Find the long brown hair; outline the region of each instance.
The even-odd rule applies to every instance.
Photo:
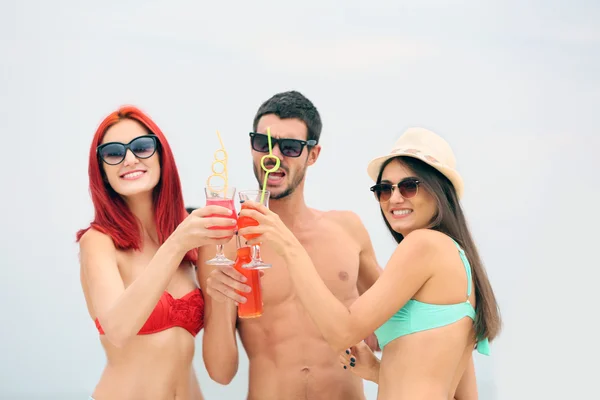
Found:
[[[452,238],[462,247],[471,266],[475,291],[476,303],[475,331],[477,338],[487,338],[490,342],[500,333],[502,324],[500,313],[494,293],[472,237],[454,187],[450,181],[436,169],[416,158],[399,156],[387,160],[382,166],[377,179],[377,184],[381,183],[382,175],[386,166],[395,159],[410,168],[419,179],[423,187],[433,196],[437,203],[437,211],[432,220],[429,228],[443,233]],[[383,210],[381,210],[385,223],[395,240],[399,243],[403,240],[403,235],[393,230],[385,217]]]

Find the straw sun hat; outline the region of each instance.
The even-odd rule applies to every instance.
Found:
[[[455,156],[449,144],[442,138],[433,132],[423,128],[414,127],[406,130],[395,143],[388,154],[374,158],[369,164],[367,170],[369,175],[373,181],[376,181],[382,166],[388,159],[400,156],[416,158],[426,163],[436,169],[450,180],[454,187],[460,199],[464,191],[464,183],[462,178],[456,169],[456,161]]]

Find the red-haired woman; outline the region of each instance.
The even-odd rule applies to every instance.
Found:
[[[179,177],[170,147],[161,131],[149,117],[135,107],[127,106],[112,113],[103,120],[97,130],[92,143],[89,162],[90,191],[96,215],[89,227],[76,233],[80,248],[81,282],[90,315],[95,322],[107,357],[107,364],[92,397],[97,400],[144,399],[203,399],[193,368],[194,338],[203,326],[204,299],[195,279],[194,265],[197,260],[197,247],[220,244],[230,240],[234,233],[233,229],[211,230],[207,227],[230,227],[235,224],[228,209],[216,206],[201,208],[188,215],[184,207]]]

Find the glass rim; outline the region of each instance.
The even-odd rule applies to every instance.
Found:
[[[238,193],[261,193],[264,191],[261,189],[254,189],[250,190],[251,189],[247,190],[239,190]],[[269,190],[265,190],[265,193],[270,193],[270,191]]]

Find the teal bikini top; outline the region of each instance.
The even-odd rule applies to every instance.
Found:
[[[422,331],[446,326],[458,321],[466,316],[470,317],[474,322],[476,313],[469,300],[472,288],[471,277],[471,269],[470,264],[464,252],[457,242],[453,240],[457,248],[466,271],[468,285],[466,302],[456,304],[442,305],[425,303],[411,299],[387,321],[375,331],[377,338],[382,349],[386,345],[395,339],[403,336]],[[490,355],[490,350],[488,338],[477,341],[477,349],[479,353],[486,355]]]

